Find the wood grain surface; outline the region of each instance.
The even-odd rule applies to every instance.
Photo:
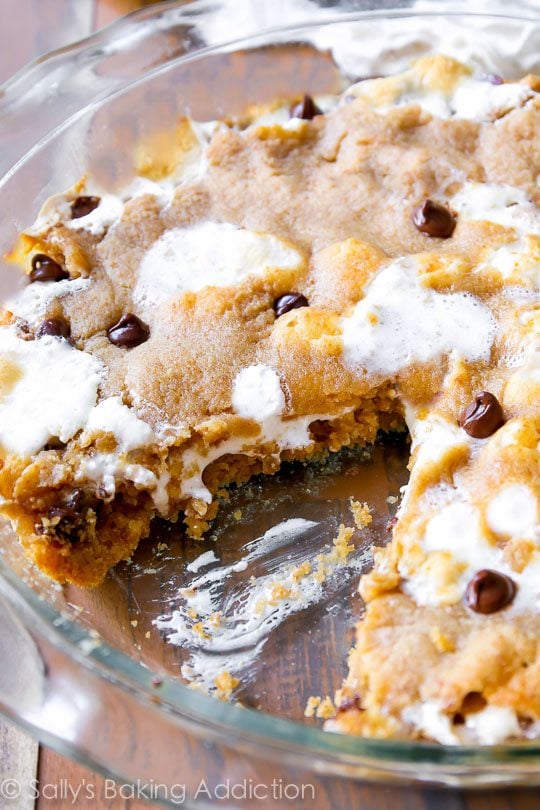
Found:
[[[38,750],[37,744],[25,734],[6,724],[0,724],[0,781],[9,777],[30,785],[36,778],[44,794],[35,802],[31,799],[20,799],[15,802],[5,802],[0,797],[0,806],[17,810],[65,810],[72,807],[100,810],[140,810],[148,806],[147,802],[107,796],[107,784],[100,775],[43,747]],[[0,83],[31,59],[46,51],[78,38],[143,4],[135,0],[0,0],[1,21],[0,30]],[[350,787],[344,780],[335,795],[302,806],[335,810],[417,810],[537,810],[540,803],[540,790],[478,791],[445,791],[415,788],[391,788],[366,785]],[[92,786],[93,799],[83,795],[74,801],[71,795],[65,795],[67,784],[75,789],[79,786]],[[265,802],[259,802],[261,808],[268,806]],[[300,806],[291,801],[291,807]],[[158,745],[165,742],[157,740]]]
[[[38,758],[38,745],[36,741],[13,726],[6,723],[0,723],[0,781],[11,779],[20,784],[31,784],[31,780],[36,777]],[[35,804],[33,798],[19,797],[18,802],[18,810],[33,810]]]

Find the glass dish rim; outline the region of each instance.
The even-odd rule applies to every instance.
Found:
[[[540,762],[540,742],[490,746],[453,746],[410,740],[383,740],[330,733],[296,721],[278,717],[253,709],[221,702],[188,688],[172,677],[159,674],[161,685],[158,693],[151,679],[157,674],[103,640],[95,647],[95,636],[75,619],[68,618],[42,599],[0,559],[0,591],[19,612],[30,613],[43,636],[71,659],[100,677],[133,694],[139,700],[156,704],[156,696],[167,715],[202,723],[215,738],[232,731],[246,742],[255,742],[292,754],[314,754],[328,761],[348,759],[352,763],[364,764],[371,759],[392,763],[456,767],[490,765],[534,764]],[[161,64],[96,98],[63,121],[42,138],[0,178],[0,191],[7,180],[42,146],[76,119],[131,87],[177,65],[223,51],[242,47],[273,35],[355,21],[408,18],[456,18],[505,19],[520,23],[539,23],[537,18],[515,14],[454,11],[434,11],[395,8],[389,9],[339,11],[332,17],[263,28],[244,36],[201,47]],[[183,3],[166,0],[152,7],[139,9],[86,37],[35,59],[0,86],[0,114],[21,81],[30,78],[36,70],[47,72],[58,58],[67,54],[76,55],[112,41],[140,20],[153,20],[166,10],[195,8],[199,0]],[[84,653],[81,648],[87,641],[92,649]]]
[[[93,32],[70,43],[53,49],[31,60],[0,84],[0,109],[15,88],[16,83],[26,78],[35,70],[42,67],[47,69],[51,62],[62,55],[81,52],[95,46],[107,43],[140,19],[159,17],[162,12],[173,9],[186,9],[197,6],[199,0],[161,0],[149,8],[145,7],[133,10]],[[506,19],[522,22],[531,22],[538,23],[538,18],[515,14],[452,10],[442,11],[431,11],[408,8],[385,8],[387,9],[341,11],[340,16],[333,19],[324,19],[318,22],[297,22],[282,26],[271,26],[245,36],[221,41],[211,46],[205,46],[186,55],[190,57],[194,54],[205,54],[210,51],[239,44],[243,41],[265,35],[312,26],[319,27],[356,19],[414,17],[452,17]],[[165,64],[176,64],[187,57],[181,56]],[[163,69],[162,65],[150,71],[148,75],[153,75]]]

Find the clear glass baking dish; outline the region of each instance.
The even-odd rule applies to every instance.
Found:
[[[405,478],[406,446],[376,447],[372,455],[344,454],[324,471],[288,470],[274,482],[258,482],[234,495],[216,529],[219,545],[187,543],[178,528],[159,527],[129,565],[119,566],[101,588],[91,591],[59,587],[41,577],[26,562],[8,528],[3,526],[0,562],[0,710],[53,747],[122,780],[151,784],[147,795],[166,804],[200,807],[215,806],[226,794],[230,806],[253,806],[257,784],[276,808],[289,806],[294,789],[299,797],[345,795],[352,801],[357,780],[478,786],[540,783],[540,746],[459,747],[361,739],[326,733],[302,715],[309,694],[331,694],[344,673],[354,618],[362,609],[354,590],[359,570],[369,564],[368,545],[382,541],[391,502]],[[521,17],[414,10],[407,1],[381,10],[381,3],[258,0],[254,3],[200,0],[186,3],[165,2],[136,13],[88,39],[38,60],[0,88],[0,252],[9,250],[18,231],[31,222],[44,199],[88,173],[107,190],[124,185],[133,174],[135,145],[167,130],[186,111],[199,121],[239,112],[250,103],[301,95],[335,93],[357,76],[390,73],[415,56],[434,49],[472,59],[487,71],[514,76],[540,68],[540,24],[533,10]],[[242,705],[218,701],[184,685],[180,666],[193,663],[192,650],[172,645],[152,622],[178,604],[178,589],[186,583],[186,563],[208,549],[216,550],[225,564],[233,563],[251,542],[277,521],[299,516],[317,523],[317,530],[255,563],[258,575],[272,570],[283,554],[289,559],[306,547],[314,554],[330,541],[339,520],[346,519],[350,495],[375,504],[375,522],[369,531],[358,537],[360,552],[353,565],[310,608],[289,617],[276,632],[268,633],[246,671],[238,696]],[[3,297],[21,282],[14,270],[1,265],[0,293]],[[226,595],[231,605],[240,596],[242,581],[233,581]],[[231,517],[240,507],[244,517],[236,523]]]

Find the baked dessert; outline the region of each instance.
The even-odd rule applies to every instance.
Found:
[[[27,553],[44,572],[61,582],[95,585],[146,536],[156,513],[172,521],[181,514],[192,537],[205,534],[225,487],[259,473],[274,473],[284,461],[313,458],[349,445],[372,443],[379,432],[408,429],[412,436],[411,478],[388,546],[376,553],[375,568],[359,585],[367,606],[330,730],[384,737],[417,736],[449,743],[492,742],[540,734],[539,392],[540,184],[540,78],[505,83],[497,76],[475,76],[467,66],[443,56],[424,57],[399,76],[358,82],[339,97],[248,111],[244,119],[203,124],[182,120],[172,154],[154,154],[150,144],[140,148],[141,176],[123,193],[99,195],[82,180],[73,190],[50,199],[9,256],[27,272],[29,284],[5,306],[0,329],[0,510],[13,524]]]

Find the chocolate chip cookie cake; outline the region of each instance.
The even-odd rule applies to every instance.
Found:
[[[283,462],[315,458],[349,445],[367,445],[381,432],[407,429],[411,437],[411,475],[387,546],[376,550],[374,569],[359,582],[366,606],[330,730],[377,737],[415,737],[449,743],[492,743],[540,736],[540,211],[540,77],[507,82],[443,56],[429,56],[399,75],[360,81],[335,98],[305,99],[249,110],[243,118],[201,124],[188,119],[180,121],[172,155],[140,146],[140,176],[122,193],[101,193],[82,180],[70,191],[50,199],[8,257],[22,267],[29,283],[4,306],[0,321],[0,511],[13,524],[28,556],[48,575],[59,581],[94,586],[145,537],[154,516],[183,521],[194,539],[206,533],[226,485],[277,471]]]

